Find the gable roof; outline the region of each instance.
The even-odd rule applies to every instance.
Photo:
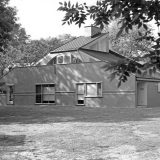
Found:
[[[77,50],[83,46],[88,44],[92,42],[106,34],[107,33],[103,33],[98,36],[92,37],[92,39],[89,35],[89,37],[81,36],[72,40],[69,42],[59,47],[52,51],[50,52],[52,53],[56,53],[68,51],[73,51]]]

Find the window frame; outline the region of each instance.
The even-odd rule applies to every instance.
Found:
[[[36,83],[35,86],[35,104],[56,104],[56,84],[54,83]],[[54,90],[55,90],[54,94],[44,94],[43,91],[43,87],[44,85],[48,85],[49,88],[51,86],[49,85],[54,85]],[[45,95],[54,95],[54,102],[48,101],[49,102],[44,102],[43,97]],[[37,92],[37,86],[41,86],[41,87],[40,91],[41,89],[41,93],[37,93],[36,90]],[[37,95],[40,95],[41,97],[41,102],[37,102]]]
[[[72,61],[71,56],[72,55],[61,54],[59,55],[57,55],[56,58],[56,64],[67,64],[71,64],[71,59]],[[63,58],[63,62],[61,63],[59,63],[58,59],[60,58],[58,57],[62,57]],[[66,58],[65,60],[66,57],[64,56],[68,56],[69,58],[69,62],[66,62]]]
[[[85,83],[76,83],[76,105],[84,106],[85,104]],[[79,104],[78,101],[78,95],[82,95],[84,96],[84,103],[83,104]],[[78,85],[84,85],[84,93],[80,93],[78,94]]]
[[[14,105],[15,95],[14,96],[15,92],[15,85],[13,84],[6,84],[7,88],[7,94],[6,92],[7,98],[7,104],[10,105]],[[11,93],[10,90],[11,92],[10,87],[12,87],[13,91],[12,89],[13,92]],[[11,99],[13,100],[10,100],[11,96],[12,93],[13,98]]]
[[[64,59],[64,55],[58,55],[56,59],[57,63],[58,64],[64,64]],[[60,58],[61,56],[63,58],[63,62],[61,63],[59,63],[58,59]]]
[[[102,82],[90,82],[88,83],[88,82],[84,85],[86,85],[86,90],[85,88],[86,92],[85,97],[88,98],[96,98],[103,97],[102,94]],[[87,84],[94,84],[96,85],[96,95],[95,96],[91,95],[87,95]],[[100,94],[98,94],[98,84],[100,84],[101,88]]]
[[[157,90],[159,94],[160,92],[160,82],[158,82],[157,85]]]
[[[100,82],[84,82],[76,83],[76,105],[85,105],[86,103],[85,97],[86,98],[103,98],[102,92],[103,93],[102,89],[103,85],[102,81]],[[97,94],[94,96],[89,96],[91,95],[87,96],[87,84],[96,84],[96,92]],[[83,84],[84,86],[84,94],[78,94],[77,84],[78,85],[79,84]],[[78,95],[84,95],[84,104],[79,104],[78,101]],[[98,95],[98,84],[100,84],[101,88],[100,94]]]

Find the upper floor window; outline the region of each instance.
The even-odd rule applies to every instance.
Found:
[[[76,63],[80,63],[83,61],[81,59],[71,54],[69,55],[70,54],[64,55],[66,54],[60,54],[62,55],[58,55],[56,58],[56,64],[65,64]]]

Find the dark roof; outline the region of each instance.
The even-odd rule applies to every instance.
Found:
[[[53,53],[60,52],[69,51],[73,51],[77,50],[81,47],[88,44],[97,39],[103,36],[104,35],[106,34],[103,33],[98,36],[91,38],[92,37],[87,37],[81,36],[75,39],[74,39],[67,43],[59,47],[52,51],[50,52]]]

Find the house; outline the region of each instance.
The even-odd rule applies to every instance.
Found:
[[[131,75],[128,81],[117,88],[117,84],[118,80],[116,79],[111,82],[107,77],[111,74],[103,69],[103,66],[110,61],[115,61],[123,59],[125,57],[115,52],[110,49],[108,33],[101,33],[99,29],[91,26],[91,36],[87,37],[79,37],[67,43],[56,49],[39,61],[38,61],[36,66],[24,67],[16,67],[9,72],[0,79],[0,106],[7,105],[41,105],[72,106],[79,105],[77,106],[100,107],[142,107],[140,106],[149,107],[156,107],[160,106],[160,80],[158,75],[153,77],[143,77],[136,75]]]

